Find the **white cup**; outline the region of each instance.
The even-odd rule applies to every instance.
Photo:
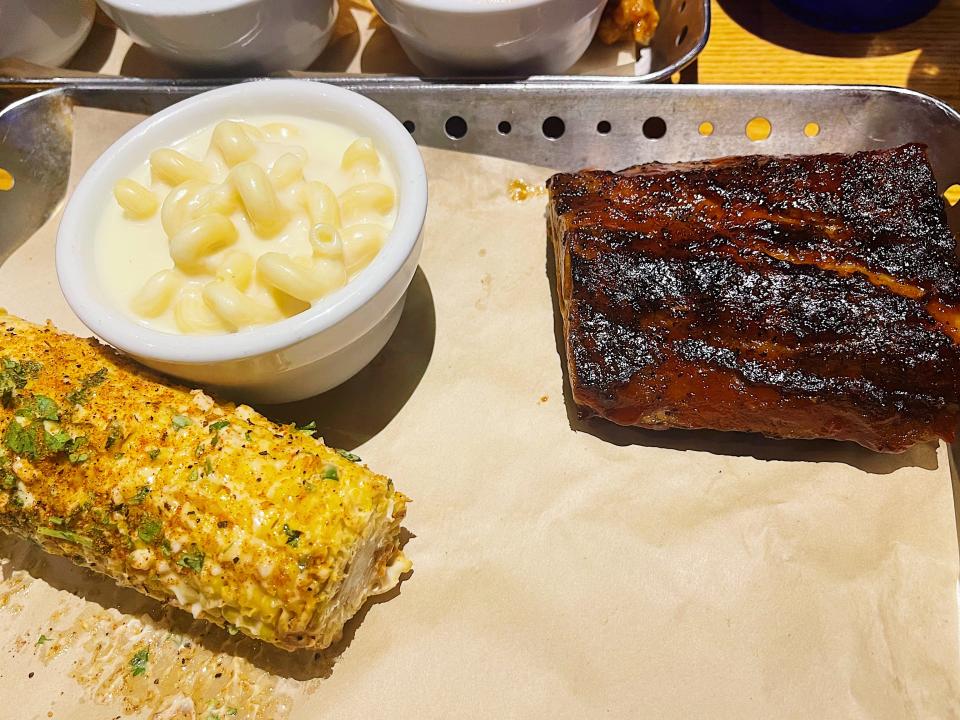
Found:
[[[580,57],[590,44],[599,23],[606,0],[371,0],[413,63],[427,75],[507,75],[522,76],[565,73]]]
[[[79,50],[91,30],[96,8],[94,0],[0,0],[0,57],[15,57],[37,64],[49,66],[62,66]]]
[[[427,202],[426,174],[418,148],[403,125],[384,108],[354,92],[312,81],[281,79],[236,84],[197,95],[146,119],[108,148],[83,176],[66,205],[59,229],[56,252],[58,277],[64,296],[81,321],[102,339],[146,365],[174,377],[238,397],[247,402],[285,402],[309,397],[341,384],[364,367],[383,348],[397,326],[420,255]],[[222,119],[262,113],[267,108],[270,112],[337,123],[371,138],[397,171],[398,215],[392,229],[378,255],[351,282],[299,314],[274,323],[224,335],[181,335],[162,332],[143,326],[115,303],[104,287],[95,265],[94,240],[105,203],[112,202],[112,186],[145,160],[153,150],[170,145]]]
[[[333,31],[338,9],[337,0],[97,0],[105,13],[137,43],[171,63],[195,72],[258,75],[284,70],[302,70],[309,66],[325,48]]]

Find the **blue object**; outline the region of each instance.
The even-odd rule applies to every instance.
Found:
[[[774,4],[787,13],[808,24],[825,29],[843,32],[876,32],[896,28],[919,19],[927,14],[938,4],[939,0],[773,0]]]

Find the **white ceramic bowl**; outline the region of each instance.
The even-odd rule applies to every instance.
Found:
[[[480,74],[521,76],[564,73],[577,61],[591,43],[606,0],[373,0],[373,4],[394,33],[411,60],[426,74],[434,76],[476,75]]]
[[[197,72],[257,75],[283,70],[303,70],[316,59],[329,41],[337,14],[337,0],[98,0],[101,7],[134,41],[174,64]]]
[[[100,338],[151,367],[169,375],[222,392],[248,402],[285,402],[309,397],[336,386],[358,372],[383,348],[399,321],[406,292],[416,270],[422,245],[421,234],[427,206],[427,181],[422,159],[408,132],[390,113],[369,99],[347,90],[305,80],[265,80],[238,84],[207,92],[179,103],[145,120],[109,147],[80,180],[65,209],[57,236],[56,261],[58,276],[65,298],[79,318]],[[372,138],[379,151],[390,160],[397,174],[398,212],[394,226],[378,255],[357,277],[304,312],[282,321],[232,334],[212,335],[179,335],[161,332],[143,326],[111,301],[98,276],[94,255],[95,236],[105,203],[112,202],[112,186],[144,161],[152,150],[166,146],[224,118],[263,113],[265,108],[277,113],[336,122]]]
[[[96,8],[94,0],[0,0],[0,57],[15,57],[42,65],[59,66],[65,63],[76,53],[87,37],[92,26]]]

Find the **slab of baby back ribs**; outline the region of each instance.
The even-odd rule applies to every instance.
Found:
[[[658,429],[674,427],[757,432],[771,437],[850,440],[877,451],[900,452],[916,443],[937,438],[952,440],[960,408],[960,262],[924,146],[914,144],[887,150],[789,157],[748,156],[674,165],[646,164],[619,172],[593,171],[555,175],[548,181],[550,235],[557,262],[557,280],[572,395],[584,414],[601,416],[619,424]]]

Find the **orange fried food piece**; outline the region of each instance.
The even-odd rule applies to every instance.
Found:
[[[648,46],[659,23],[659,14],[652,0],[611,0],[605,9],[598,30],[598,35],[601,41],[606,44],[613,44],[625,38],[632,37],[635,43]]]

